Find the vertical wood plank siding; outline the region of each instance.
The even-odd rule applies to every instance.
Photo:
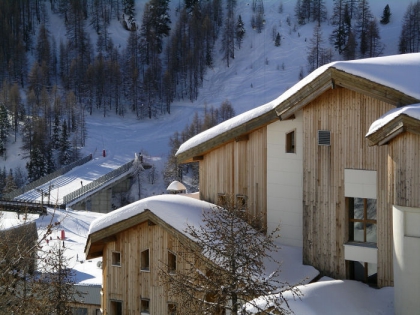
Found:
[[[247,195],[248,212],[254,216],[260,218],[265,228],[267,224],[266,210],[267,160],[267,128],[265,126],[254,131],[249,134],[248,140],[236,141],[231,142],[208,153],[200,163],[200,198],[213,203],[217,203],[219,193],[231,194],[234,196],[237,194]]]
[[[420,207],[420,135],[418,135],[406,132],[400,135],[389,144],[389,176],[394,178],[394,181],[389,180],[390,190],[394,192],[392,203],[396,205],[416,208]]]
[[[105,314],[109,315],[109,306],[111,300],[123,301],[123,314],[131,315],[140,314],[140,302],[142,298],[150,299],[150,310],[151,314],[167,314],[168,295],[164,287],[160,285],[158,270],[163,267],[162,262],[166,262],[168,257],[168,249],[176,253],[177,240],[170,232],[158,225],[150,225],[146,222],[117,234],[117,241],[106,244],[103,254],[103,269],[104,277],[109,280],[104,282],[103,292],[108,292],[103,297],[103,306],[107,311]],[[140,270],[141,251],[149,249],[150,272]],[[119,251],[121,255],[121,267],[111,265],[112,251]],[[183,263],[177,262],[177,268],[184,268]]]
[[[346,279],[346,273],[343,244],[348,241],[348,231],[344,192],[344,169],[351,169],[376,170],[378,175],[377,182],[378,283],[378,287],[393,285],[392,248],[392,200],[390,196],[393,192],[388,186],[388,166],[387,147],[369,147],[365,137],[372,122],[389,110],[395,107],[376,99],[342,88],[326,91],[303,109],[304,147],[303,175],[304,189],[303,195],[304,203],[303,221],[304,227],[304,251],[303,255],[304,263],[312,265],[326,275],[336,278]],[[317,130],[329,130],[331,134],[331,146],[317,146]]]

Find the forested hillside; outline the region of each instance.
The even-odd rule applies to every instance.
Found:
[[[224,71],[234,71],[226,82],[234,82],[238,74],[235,62],[257,43],[256,36],[264,36],[270,40],[263,48],[283,55],[290,47],[290,38],[298,40],[306,46],[305,59],[294,64],[299,70],[289,82],[294,82],[316,68],[331,61],[380,56],[386,52],[386,34],[381,34],[380,29],[391,21],[398,26],[399,40],[394,53],[418,52],[420,48],[420,1],[403,1],[404,9],[399,1],[377,2],[373,13],[368,0],[281,0],[277,1],[259,0],[240,1],[232,0],[152,0],[148,1],[118,0],[0,0],[0,161],[0,195],[81,158],[80,152],[89,138],[85,122],[93,115],[129,117],[136,117],[140,122],[171,114],[173,104],[184,102],[203,107],[200,96],[209,93],[215,94],[208,82],[217,79],[216,75]],[[180,130],[172,138],[170,151],[174,151],[179,142],[233,115],[236,105],[227,102],[219,109],[209,105],[202,117],[194,117],[182,134]],[[9,147],[21,141],[21,158],[27,161],[26,168],[7,168]],[[180,177],[177,166],[168,164],[167,180]],[[284,71],[290,67],[286,58],[281,62],[277,61],[276,72]],[[405,12],[395,21],[393,11],[397,7]],[[254,80],[249,86],[253,93],[260,93]],[[267,53],[263,62],[267,67],[271,61]],[[251,61],[247,71],[255,66]]]

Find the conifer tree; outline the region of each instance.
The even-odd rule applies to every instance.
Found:
[[[69,134],[67,124],[65,121],[63,121],[61,131],[60,143],[59,148],[59,161],[60,165],[66,165],[70,163],[71,161],[70,151],[70,147]]]
[[[3,194],[5,194],[9,193],[18,188],[17,186],[14,178],[12,169],[10,169],[9,173],[5,180],[5,185],[3,189]]]
[[[389,5],[387,4],[384,9],[383,14],[380,21],[381,24],[387,24],[391,21],[390,20],[391,13]]]
[[[244,26],[244,24],[242,20],[241,15],[239,15],[238,18],[236,25],[236,43],[239,50],[243,41],[243,38],[246,32]]]
[[[420,18],[419,20],[420,12],[420,0],[417,0],[417,2],[409,4],[403,18],[403,24],[399,40],[399,53],[412,53],[420,51]]]
[[[6,151],[7,147],[7,140],[10,128],[10,126],[8,114],[6,108],[3,104],[0,104],[0,156],[5,156]]]

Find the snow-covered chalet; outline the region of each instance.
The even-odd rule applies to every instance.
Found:
[[[303,252],[303,263],[312,265],[325,275],[340,279],[356,279],[378,287],[395,286],[395,309],[397,314],[412,314],[420,310],[420,275],[418,267],[420,260],[420,53],[330,63],[317,69],[273,101],[235,117],[186,141],[177,152],[177,160],[182,163],[198,161],[200,174],[200,199],[215,203],[228,194],[236,197],[240,207],[246,204],[247,211],[259,217],[269,232],[280,223],[281,229],[281,240],[284,244],[301,247]]]

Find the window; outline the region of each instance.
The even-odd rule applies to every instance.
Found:
[[[111,301],[110,304],[110,315],[122,315],[122,302],[120,301]]]
[[[95,309],[95,310],[94,314],[97,315],[102,315],[101,309]]]
[[[88,313],[88,309],[86,308],[72,308],[72,315],[87,315]]]
[[[171,274],[175,274],[176,272],[176,255],[170,251],[168,251],[168,272]]]
[[[238,210],[246,210],[247,206],[247,196],[239,194],[237,195],[236,196],[236,205]]]
[[[172,303],[168,303],[168,315],[176,315],[176,304]]]
[[[376,206],[376,199],[360,198],[347,198],[348,203],[349,215],[349,240],[357,242],[364,242],[377,243],[377,226],[376,215],[377,211]]]
[[[121,266],[121,257],[120,252],[112,252],[112,265],[115,266]]]
[[[292,131],[286,134],[286,153],[296,153],[295,142],[295,131]]]
[[[149,250],[150,249],[148,249],[141,252],[141,270],[144,271],[150,271],[149,251]]]
[[[363,282],[371,286],[377,286],[377,265],[372,263],[363,262],[355,261],[347,261],[348,265],[348,270],[349,274],[348,277],[349,279]]]
[[[150,314],[150,300],[148,299],[141,299],[141,314]]]

